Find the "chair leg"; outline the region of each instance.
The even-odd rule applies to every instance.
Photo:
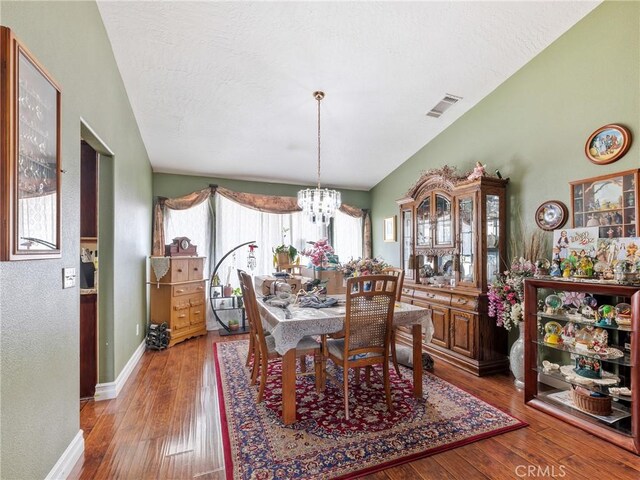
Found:
[[[322,392],[324,389],[324,380],[323,357],[323,353],[317,350],[314,354],[315,381],[315,383],[317,392]]]
[[[395,370],[399,378],[402,378],[399,367],[397,359],[396,350],[396,340],[395,329],[392,330],[391,339],[391,355]]]
[[[354,370],[355,381],[354,384],[358,386],[360,385],[360,367],[355,367]]]
[[[248,353],[246,361],[245,366],[250,366],[252,355],[255,359],[255,351],[254,353],[255,346],[253,333],[250,333],[249,338],[249,346]]]
[[[385,391],[386,396],[386,400],[389,412],[393,412],[393,408],[392,404],[390,384],[389,373],[389,362],[384,360],[383,365],[383,380]]]
[[[306,373],[306,356],[304,355],[302,355],[299,357],[300,361],[300,370],[302,374]]]
[[[346,364],[343,364],[343,388],[344,396],[345,416],[346,420],[349,420],[349,410],[348,387],[348,368]]]
[[[371,374],[372,366],[366,366],[365,368],[365,372],[364,376],[367,387],[370,387],[371,383]]]
[[[259,352],[255,352],[253,359],[253,363],[251,375],[251,385],[255,385],[257,381],[257,377],[260,369],[261,361]]]
[[[258,396],[257,403],[261,403],[263,399],[267,378],[268,362],[268,358],[264,357],[265,358],[261,358],[261,374],[259,391]]]

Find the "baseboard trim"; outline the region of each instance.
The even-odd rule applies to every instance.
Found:
[[[82,455],[84,451],[84,445],[83,430],[79,430],[74,438],[65,450],[54,466],[45,478],[45,480],[58,480],[65,479],[68,477],[75,465]]]
[[[137,348],[114,382],[112,382],[97,384],[93,400],[98,401],[112,399],[116,398],[126,383],[131,373],[141,358],[144,353],[146,345],[144,340]]]

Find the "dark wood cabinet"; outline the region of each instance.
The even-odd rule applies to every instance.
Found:
[[[96,239],[98,235],[98,207],[97,203],[98,195],[98,153],[89,145],[84,140],[81,144],[81,201],[80,230],[82,238],[91,239]]]
[[[97,380],[97,295],[95,294],[80,295],[80,398],[94,397]]]
[[[425,345],[425,349],[436,357],[477,375],[484,375],[503,371],[508,368],[506,331],[496,326],[495,319],[488,316],[487,288],[497,273],[506,268],[506,187],[509,180],[486,176],[470,180],[466,174],[458,175],[453,168],[445,167],[427,172],[409,189],[404,199],[399,200],[401,224],[401,263],[406,273],[402,300],[430,309],[435,330],[431,343]],[[408,343],[411,338],[402,329],[398,335],[399,340]]]

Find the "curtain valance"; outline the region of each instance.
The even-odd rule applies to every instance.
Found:
[[[245,207],[267,213],[284,214],[296,212],[301,210],[297,203],[297,197],[266,195],[233,191],[216,185],[212,185],[204,189],[176,198],[158,197],[154,209],[153,242],[153,256],[160,256],[164,255],[165,236],[164,231],[164,209],[184,210],[200,204],[216,193]],[[370,257],[372,253],[371,236],[371,222],[369,211],[345,204],[340,207],[341,212],[356,218],[363,218],[363,233],[364,257]]]

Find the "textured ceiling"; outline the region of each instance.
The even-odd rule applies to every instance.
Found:
[[[311,93],[321,88],[327,94],[322,103],[322,185],[362,189],[371,188],[593,9],[600,2],[337,2],[98,2],[99,7],[154,171],[303,184],[313,184],[316,173],[316,103]],[[424,115],[447,93],[465,97],[438,120]]]

